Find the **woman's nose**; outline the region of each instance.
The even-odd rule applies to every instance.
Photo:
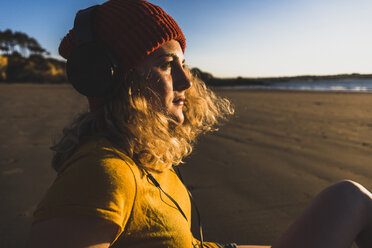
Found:
[[[189,76],[186,72],[183,67],[180,67],[177,71],[174,76],[174,84],[173,86],[175,91],[183,91],[191,87],[192,85],[192,83]]]

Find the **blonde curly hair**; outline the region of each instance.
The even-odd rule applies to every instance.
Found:
[[[190,69],[184,68],[193,85],[185,91],[186,100],[183,109],[185,121],[180,125],[166,113],[159,111],[154,111],[153,100],[161,100],[149,86],[148,80],[133,72],[121,85],[115,96],[108,100],[105,105],[95,111],[82,113],[66,127],[63,130],[62,136],[51,148],[55,153],[52,160],[53,167],[57,172],[64,163],[86,139],[94,136],[107,138],[115,148],[124,153],[134,160],[138,166],[154,171],[162,171],[174,165],[180,164],[184,158],[191,153],[197,136],[208,131],[215,130],[218,123],[234,112],[233,106],[228,99],[216,96],[197,76],[191,74]]]

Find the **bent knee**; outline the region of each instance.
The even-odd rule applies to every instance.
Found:
[[[367,203],[368,205],[372,204],[372,194],[364,187],[360,184],[354,181],[350,180],[343,180],[329,187],[325,190],[332,194],[336,197],[341,199],[346,202],[347,201],[354,204],[359,203],[363,204]]]
[[[350,180],[346,179],[348,180],[343,180],[336,184],[340,184],[340,187],[344,190],[348,190],[348,191],[360,193],[364,195],[369,196],[370,199],[372,195],[365,187],[364,187],[360,184],[354,181]]]

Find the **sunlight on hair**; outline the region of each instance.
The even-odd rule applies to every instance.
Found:
[[[217,130],[217,124],[235,112],[229,100],[217,96],[198,78],[193,75],[186,69],[188,74],[194,85],[185,92],[186,99],[183,111],[185,118],[184,123],[180,125],[166,113],[154,110],[152,101],[157,99],[147,80],[135,73],[129,76],[112,99],[99,109],[93,112],[84,113],[79,116],[67,127],[63,131],[62,138],[51,148],[56,152],[52,164],[57,171],[84,140],[93,137],[105,137],[119,150],[131,157],[140,167],[155,171],[160,171],[182,163],[183,158],[191,154],[196,137],[205,132]]]

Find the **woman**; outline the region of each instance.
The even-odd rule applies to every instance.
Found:
[[[75,21],[74,28],[62,41],[59,48],[60,54],[67,59],[67,72],[70,80],[79,91],[88,95],[90,111],[78,117],[69,127],[65,128],[61,140],[52,147],[55,153],[52,163],[59,175],[34,213],[34,223],[30,247],[108,247],[111,243],[118,247],[190,247],[199,243],[190,232],[191,207],[188,192],[171,166],[180,164],[185,156],[191,153],[193,143],[199,134],[213,129],[219,120],[233,112],[228,100],[216,97],[202,82],[192,76],[186,67],[184,58],[185,38],[175,21],[160,8],[145,1],[129,0],[113,0],[96,7],[79,12]],[[102,97],[91,91],[94,86],[103,91],[96,79],[105,73],[106,66],[101,60],[113,60],[108,64],[115,76],[103,76],[101,80],[113,85]],[[106,48],[111,51],[108,58],[104,56]],[[210,247],[219,247],[215,243],[204,243]]]
[[[69,126],[64,129],[62,137],[52,148],[55,152],[52,163],[59,175],[35,211],[30,247],[147,247],[235,247],[234,243],[223,246],[217,243],[197,241],[190,232],[191,207],[188,193],[172,166],[180,164],[183,158],[191,153],[193,143],[198,135],[214,129],[218,122],[232,114],[233,110],[228,100],[216,96],[197,78],[190,74],[184,62],[185,38],[175,21],[159,7],[142,0],[111,0],[90,10],[79,12],[72,31],[67,34],[60,44],[59,53],[68,60],[67,72],[76,89],[88,96],[90,111],[81,115]],[[361,247],[371,247],[371,195],[356,183],[345,181],[326,189],[274,247],[347,247],[356,236]],[[102,66],[100,59],[90,57],[102,53],[98,58],[110,61]],[[353,204],[342,204],[349,199]],[[328,220],[324,217],[332,214],[332,218]],[[323,232],[324,239],[318,239]]]

